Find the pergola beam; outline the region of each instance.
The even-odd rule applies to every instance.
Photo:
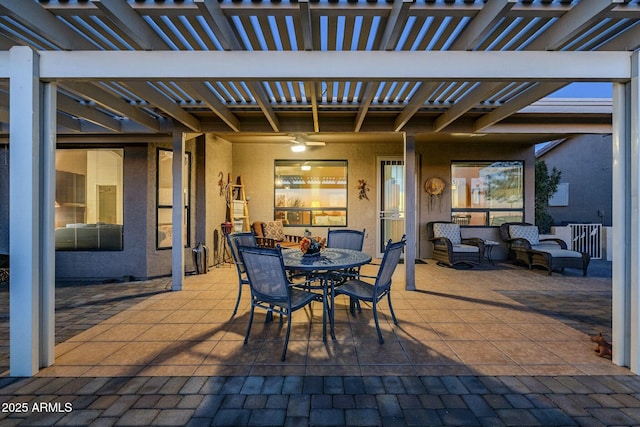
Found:
[[[570,9],[552,24],[554,25],[533,41],[533,42],[526,46],[525,50],[556,50],[585,28],[601,20],[604,15],[618,4],[623,3],[623,0],[591,0],[587,1],[582,1]]]
[[[313,51],[313,36],[311,15],[310,8],[308,0],[299,0],[298,4],[300,11],[300,23],[302,31],[302,35],[304,48],[305,51]]]
[[[449,49],[452,50],[474,50],[482,40],[494,27],[497,22],[513,7],[516,2],[515,0],[493,0],[485,3],[483,7],[478,13],[466,26],[463,31],[456,39]]]
[[[620,0],[595,0],[587,2],[581,2],[559,18],[550,29],[537,38],[524,49],[533,51],[538,50],[554,50],[558,49],[587,26],[601,19],[604,14],[614,7]],[[486,83],[480,83],[471,99],[466,99],[470,95],[458,101],[455,106],[436,120],[434,128],[435,132],[441,130],[474,106],[474,102],[483,94],[490,94],[495,88]],[[496,20],[513,5],[505,4],[503,0],[491,2],[492,9],[488,9],[488,3],[478,15],[486,9],[488,10],[487,17],[482,27],[477,27],[486,31],[494,27],[488,27],[489,19]],[[483,121],[488,123],[492,114],[495,120],[501,115],[492,113],[480,119],[476,127],[483,126]],[[463,44],[464,38],[458,38],[451,49],[460,48]],[[508,112],[514,113],[518,111],[508,107],[501,110],[503,115]],[[470,43],[477,42],[479,38],[474,38]],[[470,34],[479,31],[472,28]],[[513,105],[514,107],[520,104],[516,101]],[[522,100],[528,99],[524,96]],[[500,120],[507,117],[503,116]]]
[[[354,132],[359,132],[367,115],[368,110],[372,102],[376,89],[378,85],[372,82],[368,82],[363,92],[362,98],[359,102],[359,109],[357,113],[356,118],[354,122]]]
[[[76,120],[62,113],[58,112],[56,115],[57,126],[67,129],[74,132],[81,132],[82,128],[80,120]]]
[[[62,94],[58,94],[58,109],[72,115],[82,119],[96,124],[114,132],[121,132],[121,122],[112,118],[109,116],[95,109],[81,104],[69,96]]]
[[[601,46],[597,49],[604,51],[634,51],[640,47],[640,24],[636,24],[635,26],[612,39]]]
[[[248,82],[247,86],[250,88],[255,100],[259,106],[273,130],[275,132],[280,132],[280,127],[278,119],[275,112],[272,107],[267,95],[264,89],[259,82]]]
[[[154,105],[179,122],[193,131],[200,132],[200,123],[198,119],[184,110],[176,103],[166,97],[147,83],[141,82],[132,82],[125,82],[124,84],[135,93],[142,98],[146,100],[152,105]]]
[[[88,52],[40,51],[42,79],[109,79],[118,80],[131,79],[152,80],[173,79],[244,80],[250,81],[271,80],[399,80],[481,81],[504,81],[563,80],[567,82],[582,81],[627,81],[630,77],[629,59],[632,52],[581,52],[475,51],[384,51],[244,51],[238,52],[212,51],[92,51]],[[0,78],[6,77],[4,67],[0,67]],[[4,56],[0,54],[0,65],[3,65]],[[341,64],[329,68],[326,64]]]
[[[387,22],[380,44],[380,50],[393,50],[396,46],[404,28],[409,15],[409,10],[414,0],[394,0],[392,9]]]
[[[119,98],[90,83],[78,82],[67,82],[64,86],[81,96],[85,97],[107,109],[111,110],[156,132],[160,132],[160,123],[155,119]]]
[[[401,130],[413,116],[424,104],[427,99],[438,84],[434,82],[423,82],[413,95],[411,100],[395,120],[393,130],[397,132]]]
[[[538,100],[552,93],[566,85],[566,83],[540,83],[525,91],[524,93],[476,120],[474,127],[475,132],[481,131],[486,128],[502,120]]]
[[[211,91],[203,82],[192,82],[183,85],[185,90],[186,90],[193,96],[199,99],[203,102],[222,120],[235,132],[240,132],[240,123],[238,119]]]
[[[479,84],[448,110],[437,118],[434,123],[434,132],[439,132],[458,118],[464,115],[468,111],[476,106],[482,101],[501,88],[505,86],[505,83],[494,83],[488,82]]]
[[[133,10],[125,0],[92,0],[92,3],[100,10],[138,45],[141,49],[150,50],[167,50],[169,47],[150,27],[135,10]]]
[[[235,34],[224,12],[220,6],[217,0],[194,0],[203,17],[214,33],[223,48],[228,51],[233,50],[240,50],[242,47]]]
[[[317,83],[313,82],[305,82],[305,90],[307,93],[308,101],[311,105],[312,113],[312,117],[314,132],[316,133],[320,132],[319,120],[318,109],[318,96]]]
[[[32,1],[0,0],[0,7],[4,8],[12,17],[31,30],[45,39],[55,44],[61,48],[70,50],[74,49],[81,50],[89,50],[97,47],[74,31],[51,13],[42,7],[38,2]]]

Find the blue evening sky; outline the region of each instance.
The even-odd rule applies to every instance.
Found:
[[[550,97],[555,98],[612,98],[612,83],[581,82],[579,83],[572,83],[548,96]]]

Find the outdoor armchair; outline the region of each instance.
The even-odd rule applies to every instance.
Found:
[[[258,246],[274,248],[278,245],[285,247],[297,248],[303,236],[285,234],[283,222],[279,220],[265,222],[261,221],[256,221],[250,226],[255,235]]]
[[[483,239],[477,238],[462,238],[459,224],[453,222],[437,221],[427,223],[427,232],[428,238],[433,244],[433,258],[438,264],[453,267],[458,264],[480,264],[484,257],[485,248]]]
[[[335,310],[335,297],[339,295],[347,295],[350,299],[350,309],[353,315],[355,308],[351,301],[359,301],[370,302],[372,305],[373,315],[380,345],[384,343],[379,324],[377,306],[379,301],[386,296],[393,321],[397,326],[397,319],[393,310],[391,299],[391,294],[392,276],[399,262],[403,250],[406,244],[405,236],[403,236],[400,241],[393,243],[390,239],[387,243],[382,261],[376,277],[360,275],[358,278],[348,279],[338,287],[333,288],[332,295],[334,303],[334,312]],[[373,284],[363,280],[363,278],[375,279]]]
[[[566,243],[562,239],[552,238],[540,239],[538,227],[529,223],[517,222],[510,222],[500,225],[501,238],[507,243],[509,250],[509,259],[517,263],[523,263],[530,269],[534,266],[540,266],[546,269],[551,276],[553,270],[560,270],[564,272],[564,268],[574,268],[582,270],[583,276],[587,276],[587,270],[590,260],[589,254],[568,249]]]
[[[250,316],[244,341],[245,345],[248,341],[256,307],[264,309],[269,313],[276,313],[282,316],[287,316],[287,330],[281,358],[283,362],[285,358],[291,329],[291,316],[294,311],[301,309],[315,301],[323,301],[322,295],[292,287],[287,277],[280,247],[272,248],[264,248],[240,246],[239,251],[243,260],[251,290],[251,305]]]

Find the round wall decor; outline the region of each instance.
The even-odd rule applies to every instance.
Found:
[[[443,193],[446,186],[445,182],[441,178],[437,177],[432,177],[427,179],[424,185],[425,190],[429,195],[433,196],[437,196]]]

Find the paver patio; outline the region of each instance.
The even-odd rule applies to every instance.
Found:
[[[504,264],[495,269],[452,270],[429,263],[416,266],[417,292],[405,292],[402,267],[396,273],[393,300],[399,326],[392,325],[384,303],[381,319],[386,344],[378,345],[370,309],[366,304],[361,314],[349,316],[347,300],[337,300],[336,341],[321,342],[321,305],[296,313],[286,362],[279,362],[283,333],[277,321],[266,325],[258,315],[248,345],[242,343],[247,321],[248,293],[244,295],[238,315],[231,317],[237,289],[235,273],[230,267],[214,268],[206,275],[187,276],[183,292],[166,292],[168,280],[139,283],[139,296],[126,284],[101,285],[103,289],[124,290],[124,295],[95,297],[92,306],[80,301],[80,289],[58,288],[59,301],[67,291],[79,299],[65,310],[57,310],[58,330],[71,331],[69,323],[78,323],[72,312],[94,306],[100,310],[82,312],[87,328],[56,345],[56,364],[30,379],[2,378],[0,394],[1,402],[71,402],[72,412],[0,413],[0,424],[119,425],[585,425],[640,425],[640,382],[630,371],[596,355],[588,335],[599,330],[610,336],[610,314],[601,308],[589,316],[589,308],[610,304],[611,279],[605,274],[583,278],[577,274],[553,275]]]

